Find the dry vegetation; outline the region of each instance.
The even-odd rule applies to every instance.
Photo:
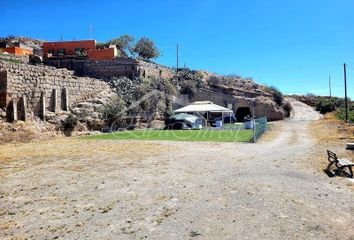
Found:
[[[306,118],[302,120],[293,120],[271,123],[271,130],[256,144],[177,142],[159,142],[102,140],[98,141],[79,138],[70,138],[24,143],[3,144],[0,148],[0,201],[0,239],[77,239],[81,238],[102,239],[163,239],[196,237],[200,233],[202,239],[237,239],[238,235],[250,239],[280,239],[289,233],[288,239],[342,239],[343,233],[352,238],[353,209],[352,192],[344,185],[350,183],[344,178],[328,178],[311,166],[305,169],[298,169],[297,164],[301,162],[312,164],[319,162],[326,164],[325,149],[329,146],[344,149],[342,142],[335,139],[327,139],[321,132],[327,132],[331,137],[337,128],[330,118],[312,123],[313,137],[309,133],[310,123]],[[254,231],[249,231],[250,225]]]
[[[15,123],[0,123],[0,144],[8,143],[13,142],[11,143],[22,142],[27,142],[50,139],[56,137],[61,136],[61,134],[57,131],[55,126],[45,122],[39,122],[33,121],[25,122],[19,121]]]
[[[316,146],[314,154],[319,161],[314,162],[315,166],[319,171],[324,169],[327,167],[328,163],[326,152],[327,148],[337,153],[341,157],[350,159],[354,162],[354,152],[346,150],[346,143],[350,142],[354,142],[354,124],[349,124],[337,119],[333,113],[329,113],[324,116],[324,118],[318,121],[314,121],[311,125],[311,135],[313,136]],[[345,180],[344,184],[349,185],[354,191],[354,186],[346,181]]]
[[[88,141],[80,139],[68,138],[60,138],[62,139],[55,140],[26,143],[11,144],[3,145],[0,154],[0,164],[8,163],[13,161],[30,159],[32,164],[44,164],[47,162],[73,159],[77,160],[88,159],[88,158],[95,159],[113,158],[135,160],[155,155],[162,151],[162,146],[158,144],[143,142],[134,142],[126,143],[114,141]],[[144,149],[144,151],[137,151],[137,149]]]
[[[170,149],[158,143],[111,141],[90,141],[74,138],[62,138],[57,140],[4,144],[0,147],[0,176],[2,180],[0,188],[0,198],[2,202],[0,206],[0,239],[36,239],[56,239],[61,234],[68,234],[75,229],[80,234],[80,228],[91,220],[83,219],[87,221],[83,223],[77,220],[77,215],[91,213],[101,215],[109,213],[118,201],[104,198],[110,193],[114,186],[120,185],[116,189],[122,189],[128,185],[125,181],[134,181],[126,175],[125,169],[144,169],[140,166],[150,158]],[[118,179],[121,179],[109,187],[108,193],[102,195],[103,199],[98,197],[100,191],[97,187]],[[35,227],[29,231],[25,231],[29,224]],[[76,204],[77,201],[85,200],[85,204]],[[65,210],[69,216],[61,218]],[[72,218],[70,224],[65,223],[68,218]],[[93,199],[98,200],[93,205]],[[29,217],[32,213],[35,218]],[[42,218],[48,214],[47,219]],[[34,238],[32,234],[37,234]]]
[[[341,155],[353,158],[354,156],[354,152],[345,150],[346,143],[350,142],[354,142],[354,124],[349,124],[337,119],[333,113],[328,113],[330,114],[326,114],[322,120],[313,122],[311,128],[311,132],[319,146],[326,147],[336,152]]]
[[[272,123],[268,123],[268,129],[261,138],[260,141],[265,142],[270,142],[277,138],[278,138],[282,131],[284,131],[284,123],[282,122],[270,122]]]

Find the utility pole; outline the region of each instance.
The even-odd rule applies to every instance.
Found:
[[[332,97],[331,90],[331,77],[329,74],[329,85],[330,99]]]
[[[177,72],[178,72],[179,64],[179,45],[177,42],[177,59],[176,59],[177,61],[176,68],[177,66],[176,71]]]
[[[348,123],[348,107],[347,92],[347,82],[346,67],[346,63],[344,63],[344,76],[345,92],[345,118]]]

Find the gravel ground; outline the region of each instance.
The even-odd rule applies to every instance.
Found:
[[[272,124],[272,130],[256,144],[197,142],[166,142],[90,141],[70,139],[28,144],[2,145],[0,151],[0,239],[6,239],[354,239],[354,210],[353,191],[338,178],[330,178],[314,169],[303,167],[306,162],[319,161],[314,143],[308,131],[310,121],[319,119],[320,115],[296,102],[293,119]]]

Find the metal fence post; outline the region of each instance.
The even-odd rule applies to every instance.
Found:
[[[256,129],[255,122],[256,124],[255,119],[254,110],[254,106],[252,106],[252,115],[253,129],[253,143],[257,142],[256,141]]]

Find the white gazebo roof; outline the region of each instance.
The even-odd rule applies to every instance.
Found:
[[[194,102],[184,107],[175,110],[173,111],[177,113],[196,112],[225,112],[232,113],[233,111],[227,108],[217,105],[212,102],[208,101],[197,101],[199,102]]]

